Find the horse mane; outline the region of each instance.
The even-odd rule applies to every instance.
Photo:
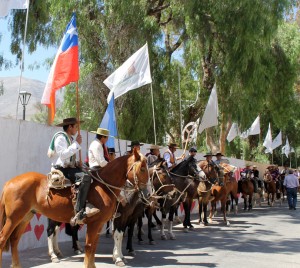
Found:
[[[178,164],[172,169],[172,173],[173,173],[177,174],[189,164],[189,161],[190,163],[192,159],[195,159],[191,156],[189,157]]]

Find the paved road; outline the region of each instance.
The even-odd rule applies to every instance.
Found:
[[[300,209],[295,211],[289,211],[285,202],[281,208],[278,203],[270,209],[264,202],[261,207],[254,208],[253,212],[243,212],[240,210],[238,216],[229,216],[231,226],[224,226],[221,221],[221,218],[217,216],[209,227],[199,226],[194,219],[195,231],[184,234],[180,225],[175,226],[175,233],[178,239],[174,241],[169,240],[165,241],[160,240],[158,231],[154,231],[154,237],[157,243],[156,245],[139,245],[135,242],[136,258],[128,257],[128,267],[184,267],[188,268],[195,267],[228,267],[232,268],[239,267],[243,268],[266,267],[279,268],[286,267],[291,268],[296,267],[300,267]],[[41,248],[19,253],[22,261],[23,268],[36,267],[57,267],[72,268],[83,267],[83,255],[72,256],[71,242],[67,242],[59,244],[66,257],[57,264],[50,263],[47,253],[47,248]],[[113,263],[111,258],[113,245],[113,240],[101,236],[96,256],[96,267],[116,267]],[[10,261],[10,256],[5,255],[3,262],[3,268],[9,267]]]

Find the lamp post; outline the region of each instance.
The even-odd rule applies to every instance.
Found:
[[[23,120],[25,120],[25,116],[26,106],[28,103],[31,96],[31,93],[30,93],[26,91],[20,91],[19,95],[19,99],[20,101],[23,106]]]

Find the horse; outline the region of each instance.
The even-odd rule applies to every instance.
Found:
[[[48,255],[50,256],[52,263],[56,263],[60,262],[59,257],[62,259],[63,255],[61,251],[58,246],[57,237],[59,229],[62,223],[53,220],[48,218],[47,234],[48,238]],[[68,223],[65,223],[65,230],[66,234],[72,237],[72,241],[74,253],[78,255],[83,253],[83,249],[79,243],[78,235],[78,231],[80,227],[79,225],[72,226]]]
[[[169,216],[169,232],[171,240],[176,238],[172,231],[173,223],[173,218],[175,211],[178,207],[178,205],[176,205],[180,199],[183,199],[183,205],[185,216],[183,222],[184,231],[188,233],[188,229],[193,230],[194,228],[190,220],[190,212],[192,205],[193,200],[197,197],[197,188],[199,184],[200,180],[200,176],[206,176],[200,169],[195,159],[191,156],[187,158],[172,169],[169,173],[171,176],[173,184],[174,184],[179,195],[176,201],[170,209]],[[161,228],[162,234],[160,235],[164,236],[164,221]],[[163,214],[163,220],[165,217],[164,212]]]
[[[264,175],[264,181],[266,184],[266,189],[268,204],[269,206],[273,206],[274,205],[274,201],[276,193],[276,183],[273,179],[268,169],[267,169]],[[270,196],[271,198],[271,203],[270,200]]]
[[[72,202],[72,193],[70,188],[66,188],[59,190],[53,189],[49,189],[46,175],[35,172],[28,172],[15,177],[8,181],[3,188],[0,204],[0,263],[2,266],[2,252],[7,251],[11,245],[12,261],[12,268],[21,268],[20,264],[17,247],[24,230],[35,213],[39,213],[56,221],[63,222],[69,222],[74,215],[74,208]],[[120,157],[105,166],[93,174],[93,183],[89,191],[88,196],[89,202],[101,210],[99,213],[85,220],[87,227],[85,246],[84,268],[95,268],[95,254],[100,232],[103,226],[112,216],[116,208],[117,200],[119,194],[127,179],[138,188],[145,188],[148,180],[148,170],[146,158],[134,148],[133,154]]]
[[[237,167],[234,166],[224,162],[222,162],[219,164],[224,170],[224,176],[226,189],[227,195],[228,196],[230,195],[231,202],[230,202],[232,211],[234,208],[234,214],[237,214],[238,206],[238,184],[236,180],[233,176],[234,172],[236,171]],[[235,208],[233,202],[233,201],[235,201]],[[227,211],[230,209],[226,208],[226,212]],[[227,208],[228,207],[228,203],[226,203]]]
[[[249,211],[252,209],[252,203],[254,191],[254,186],[252,181],[251,180],[251,175],[254,175],[249,173],[247,174],[243,174],[242,172],[242,177],[240,180],[240,192],[242,193],[242,197],[244,200],[244,210],[247,210],[247,207]],[[248,207],[247,205],[247,200],[248,202]]]

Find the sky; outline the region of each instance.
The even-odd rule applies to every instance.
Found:
[[[54,48],[54,47],[46,49],[40,46],[36,51],[31,54],[28,53],[28,50],[25,46],[24,62],[24,66],[23,77],[38,80],[46,83],[50,70],[48,67],[43,66],[43,62],[48,58],[54,58],[58,48]],[[0,18],[0,32],[2,36],[2,39],[0,43],[0,54],[4,55],[4,57],[10,60],[14,63],[16,61],[16,57],[10,53],[11,33],[8,27],[8,22],[11,17],[12,16],[8,16],[4,18]],[[7,77],[20,76],[20,70],[19,65],[15,67],[8,70],[3,70],[5,69],[0,70],[0,77]],[[35,62],[39,63],[41,67],[36,70],[31,70],[27,67]],[[24,27],[25,29],[25,22]],[[26,10],[23,11],[26,12]]]

